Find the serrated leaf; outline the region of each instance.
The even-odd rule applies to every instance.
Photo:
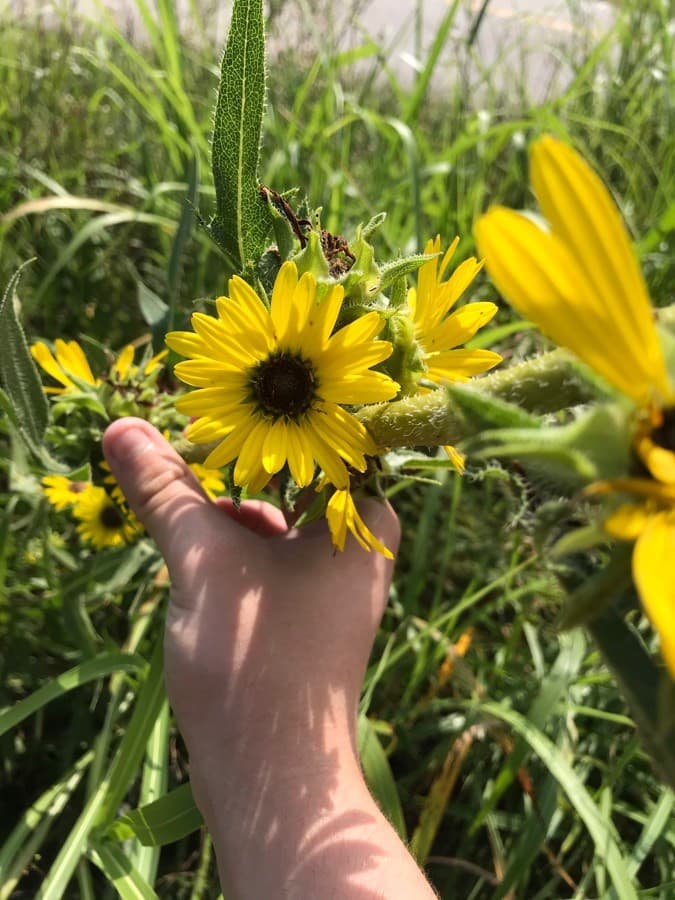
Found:
[[[106,834],[122,842],[133,836],[144,846],[162,846],[183,838],[200,828],[203,822],[202,817],[195,804],[189,782],[168,793],[156,800],[122,816],[114,822]]]
[[[17,418],[19,431],[26,436],[30,445],[41,446],[49,417],[49,409],[37,368],[31,356],[26,339],[15,309],[16,290],[23,270],[30,261],[23,264],[12,276],[0,302],[0,378]]]
[[[262,0],[235,0],[229,32],[221,66],[221,77],[216,104],[212,145],[212,166],[216,196],[216,213],[211,225],[211,233],[240,272],[249,269],[264,252],[266,239],[271,230],[271,217],[266,203],[260,193],[257,175],[265,93],[265,39]]]

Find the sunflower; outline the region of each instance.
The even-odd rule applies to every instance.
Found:
[[[452,308],[476,277],[484,264],[473,257],[464,260],[447,280],[443,279],[459,242],[459,237],[455,238],[439,263],[441,248],[440,235],[428,241],[423,252],[435,257],[420,267],[417,287],[410,288],[407,297],[407,304],[417,346],[417,355],[423,366],[416,389],[421,391],[450,382],[465,382],[475,375],[483,373],[501,362],[502,357],[496,352],[483,349],[458,349],[494,317],[498,307],[493,303],[484,301],[468,303],[451,312]],[[444,448],[454,467],[461,473],[464,468],[464,456],[455,448],[449,444]]]
[[[389,559],[393,559],[393,553],[379,541],[366,526],[357,509],[351,493],[348,489],[340,489],[335,491],[328,502],[326,510],[326,518],[331,536],[333,545],[343,552],[348,529],[351,532],[363,549],[370,552],[373,548]]]
[[[45,392],[49,394],[64,394],[78,392],[80,387],[72,380],[72,376],[92,386],[96,386],[99,382],[93,374],[83,350],[79,344],[73,340],[66,342],[58,338],[54,343],[54,355],[44,342],[37,342],[31,346],[30,350],[33,357],[43,370],[59,383],[60,387],[54,386],[45,387]]]
[[[135,348],[131,343],[122,349],[114,361],[112,368],[112,375],[115,381],[123,381],[127,379],[133,379],[139,374],[139,367],[133,364],[135,353]],[[143,377],[147,376],[151,374],[160,367],[169,350],[165,349],[150,358],[140,370]]]
[[[635,455],[650,478],[620,478],[590,486],[589,493],[632,493],[642,502],[621,505],[603,523],[611,536],[636,541],[632,561],[633,579],[644,608],[660,638],[663,655],[671,675],[675,678],[675,569],[672,564],[675,540],[675,394],[667,371],[648,293],[621,216],[599,177],[575,151],[549,135],[536,142],[531,152],[531,179],[539,204],[550,227],[545,230],[526,216],[497,206],[478,220],[475,235],[491,276],[510,303],[559,345],[566,347],[635,405]]]
[[[188,464],[189,468],[198,479],[201,486],[206,495],[212,500],[218,495],[225,491],[225,485],[218,469],[208,468],[203,464],[195,462]]]
[[[77,529],[83,540],[97,549],[122,545],[131,541],[139,533],[133,515],[125,512],[110,496],[104,488],[90,484],[82,494],[73,509],[73,514],[78,521]]]
[[[49,502],[57,511],[62,511],[75,505],[88,486],[87,482],[71,480],[65,476],[55,475],[43,476],[41,480],[43,491]]]
[[[363,424],[343,407],[393,399],[399,389],[397,383],[383,373],[369,370],[392,354],[391,343],[374,339],[383,322],[375,310],[332,333],[343,304],[343,287],[331,285],[320,299],[314,275],[305,272],[300,279],[294,262],[284,262],[273,286],[270,310],[247,283],[235,275],[229,282],[229,296],[216,299],[217,318],[196,312],[192,317],[193,332],[171,332],[166,339],[168,346],[188,359],[175,367],[177,377],[198,389],[176,401],[178,410],[196,418],[186,430],[187,438],[196,443],[219,441],[204,463],[209,468],[219,468],[235,460],[234,483],[258,493],[286,463],[298,487],[311,484],[317,463],[333,485],[344,490],[350,485],[347,464],[359,471],[366,471],[366,456],[378,450]]]

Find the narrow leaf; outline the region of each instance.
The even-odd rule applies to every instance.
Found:
[[[53,700],[84,684],[119,671],[139,671],[146,665],[145,661],[137,655],[115,652],[99,655],[95,658],[72,668],[43,686],[28,697],[11,707],[0,712],[0,736]]]
[[[107,833],[111,837],[124,841],[133,836],[145,847],[157,847],[180,840],[200,828],[203,823],[201,815],[195,804],[189,783],[186,783],[157,800],[124,815],[115,821]]]
[[[262,0],[235,0],[228,38],[221,66],[221,76],[214,118],[212,149],[212,166],[216,196],[216,212],[210,231],[238,270],[243,271],[258,260],[265,248],[265,241],[271,229],[271,219],[266,203],[260,193],[257,174],[265,93],[265,42]]]
[[[103,872],[110,883],[114,886],[122,900],[158,900],[158,895],[133,865],[119,845],[110,842],[98,841],[92,843],[88,854],[92,860]]]
[[[358,722],[358,743],[360,758],[367,783],[381,810],[395,829],[403,841],[407,840],[405,823],[397,787],[386,755],[370,721],[365,715],[360,715]]]
[[[14,273],[0,301],[0,378],[18,419],[20,432],[25,434],[32,444],[41,445],[48,420],[49,410],[37,368],[31,356],[25,336],[15,308],[16,291],[23,269],[28,263],[27,261]]]

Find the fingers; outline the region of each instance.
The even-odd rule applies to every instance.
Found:
[[[234,521],[245,528],[265,538],[287,533],[288,526],[283,513],[272,504],[259,500],[249,500],[242,502],[238,510],[231,499],[224,497],[220,497],[215,500],[216,505]]]
[[[142,419],[127,418],[114,421],[106,430],[103,440],[103,448],[107,461],[131,508],[157,543],[170,568],[175,568],[200,536],[212,529],[229,528],[230,522],[208,500],[195,477],[186,464],[154,427]]]

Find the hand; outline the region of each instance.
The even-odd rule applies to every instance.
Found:
[[[343,553],[334,552],[324,521],[290,531],[281,512],[267,502],[247,501],[238,512],[227,498],[210,503],[187,465],[152,426],[140,419],[123,419],[111,424],[104,437],[105,456],[132,509],[157,543],[167,563],[172,583],[165,638],[165,668],[168,695],[190,754],[192,789],[216,842],[221,876],[237,896],[239,882],[251,886],[251,871],[244,873],[246,852],[265,852],[266,863],[256,874],[280,884],[300,879],[299,872],[327,862],[312,844],[327,827],[331,833],[366,826],[384,826],[387,839],[395,838],[365,791],[357,759],[355,727],[359,695],[367,661],[387,597],[393,563],[349,540]],[[399,541],[399,524],[390,506],[369,499],[359,510],[375,536],[395,551]],[[273,897],[261,883],[252,893],[241,896]],[[355,873],[341,870],[342,879]],[[342,835],[340,846],[350,848]]]

